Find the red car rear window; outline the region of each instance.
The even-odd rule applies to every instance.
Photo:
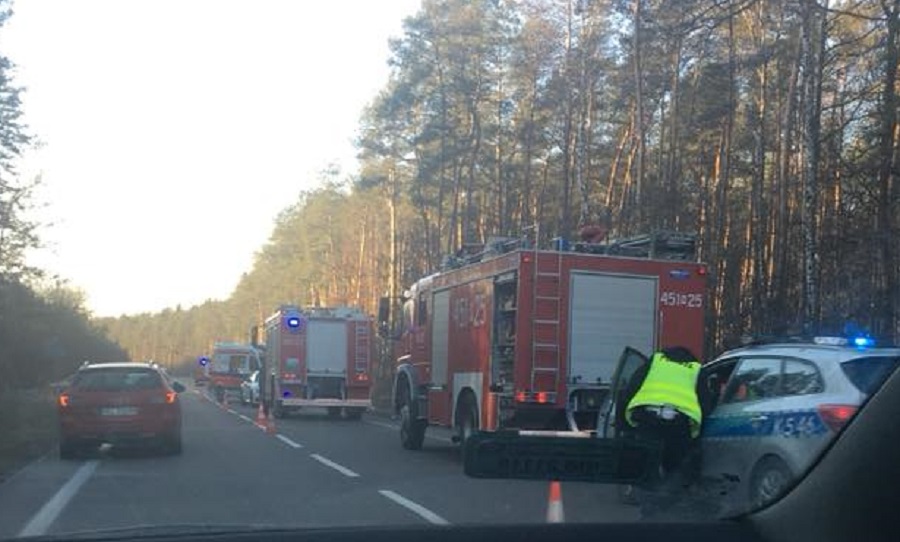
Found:
[[[157,371],[141,368],[111,368],[107,369],[98,369],[82,371],[76,377],[73,383],[74,389],[86,391],[113,391],[136,390],[154,389],[162,387],[162,381]]]

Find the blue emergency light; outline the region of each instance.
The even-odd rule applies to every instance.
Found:
[[[204,366],[206,366],[207,365],[209,361],[207,357],[203,356],[201,357],[200,357],[198,361],[199,365]]]
[[[295,311],[291,311],[284,314],[283,320],[285,327],[291,332],[296,333],[300,331],[303,326],[304,322],[302,315]]]
[[[874,341],[872,338],[864,336],[857,336],[852,339],[853,344],[858,348],[865,348],[874,346]]]

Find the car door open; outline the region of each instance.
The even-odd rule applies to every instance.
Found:
[[[605,405],[600,414],[602,418],[598,424],[598,430],[601,437],[606,438],[613,438],[620,435],[624,418],[623,410],[626,405],[619,404],[623,399],[623,395],[637,371],[649,365],[649,358],[638,350],[626,346],[620,357],[613,375],[610,392]]]

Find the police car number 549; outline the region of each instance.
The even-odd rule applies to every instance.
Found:
[[[669,291],[661,293],[660,302],[661,306],[683,307],[690,308],[702,308],[702,301],[703,297],[702,294],[689,294]]]

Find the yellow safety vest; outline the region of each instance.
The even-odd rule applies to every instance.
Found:
[[[629,425],[636,426],[632,420],[632,414],[635,409],[644,406],[661,407],[667,404],[689,418],[691,429],[691,436],[695,438],[699,435],[702,419],[702,413],[696,391],[696,384],[701,366],[699,362],[678,363],[670,360],[660,353],[656,353],[652,358],[650,368],[639,390],[627,405],[625,416]]]

